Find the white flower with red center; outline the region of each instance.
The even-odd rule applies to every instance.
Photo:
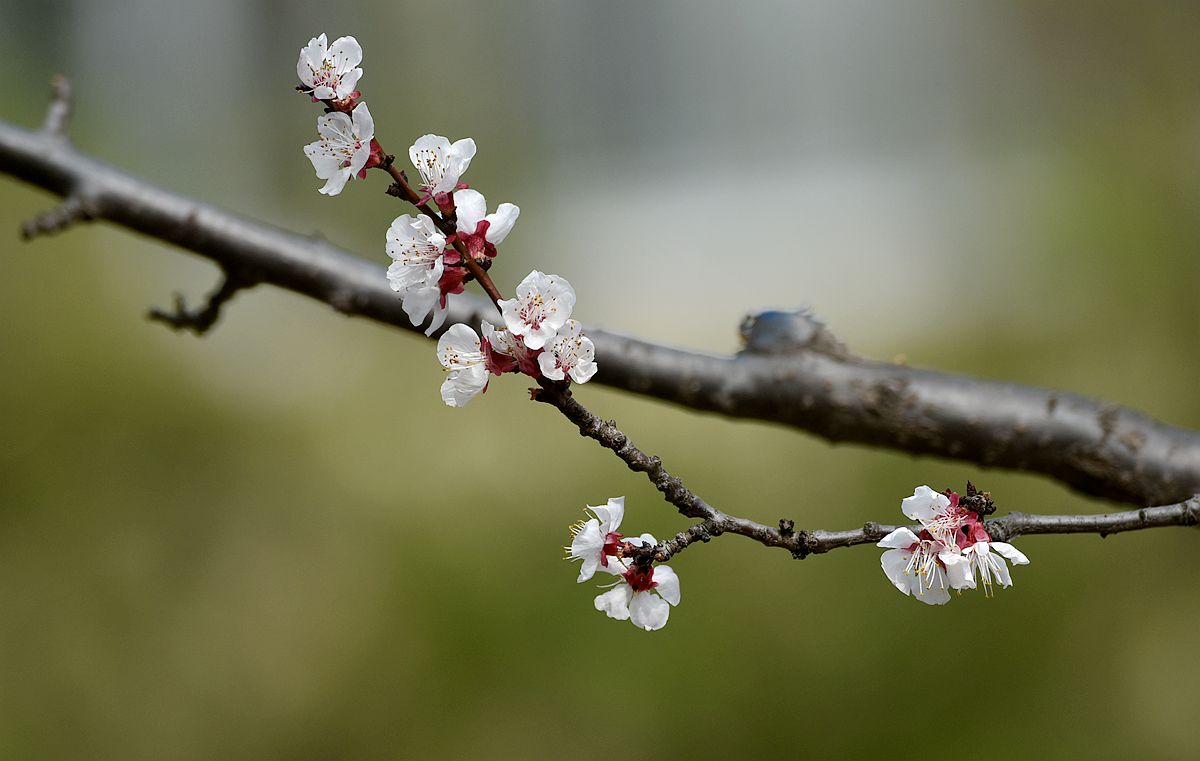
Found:
[[[1027,557],[1010,544],[992,541],[980,514],[963,506],[959,495],[953,492],[937,493],[927,486],[922,486],[902,502],[903,514],[923,524],[918,534],[907,528],[898,528],[876,545],[888,549],[881,558],[881,564],[886,575],[899,590],[931,604],[943,604],[949,600],[948,588],[957,589],[975,588],[981,583],[987,596],[991,596],[993,579],[1004,587],[1012,585],[1005,557],[1015,564],[1028,564]],[[968,498],[977,495],[968,484]]]
[[[329,195],[338,195],[352,176],[364,177],[367,168],[378,163],[377,151],[373,145],[374,123],[367,106],[363,103],[355,107],[351,115],[337,112],[324,115],[318,118],[318,131],[321,139],[304,147],[304,151],[312,163],[318,177],[327,181],[319,192]]]
[[[562,381],[567,373],[576,383],[586,383],[596,372],[597,366],[594,360],[594,343],[583,334],[581,324],[571,318],[558,332],[538,357],[538,362],[542,375],[551,380]]]
[[[444,206],[445,195],[452,192],[459,187],[459,180],[468,167],[476,152],[476,145],[472,139],[465,138],[452,143],[445,137],[429,134],[419,138],[409,149],[409,156],[421,177],[421,187],[426,195],[422,203],[432,196],[439,206]],[[437,196],[444,196],[440,201]]]
[[[886,576],[898,590],[928,604],[944,604],[950,600],[948,589],[973,588],[975,584],[967,560],[958,550],[935,539],[926,530],[921,532],[924,537],[914,534],[910,529],[901,527],[895,530],[882,539],[876,546],[888,549],[881,557],[881,566]]]
[[[301,50],[297,65],[297,72],[306,92],[310,92],[314,101],[327,100],[345,100],[359,95],[354,88],[364,71],[358,67],[362,60],[362,48],[354,37],[348,36],[335,40],[332,46],[327,46],[326,34],[322,33]]]
[[[566,548],[568,560],[582,560],[579,577],[577,581],[581,583],[591,578],[599,568],[609,569],[610,564],[618,564],[620,572],[626,570],[616,557],[623,540],[623,535],[617,532],[624,514],[624,497],[609,498],[606,506],[588,506],[587,510],[594,516],[585,522],[581,521],[571,526],[573,538],[570,546]]]
[[[453,197],[457,218],[457,228],[456,239],[462,242],[469,255],[478,260],[496,257],[496,246],[503,242],[513,227],[520,213],[519,207],[510,203],[503,203],[498,206],[496,212],[487,215],[486,198],[476,190],[465,189],[455,192]]]
[[[520,372],[535,378],[539,377],[540,373],[538,362],[542,350],[529,350],[520,339],[514,336],[506,329],[496,329],[485,323],[485,336],[484,351],[488,358],[489,368],[493,374],[499,375],[508,372]]]
[[[576,300],[575,292],[567,280],[556,275],[547,275],[535,270],[528,275],[516,288],[516,298],[498,302],[507,328],[513,334],[521,337],[526,347],[533,349],[542,349],[557,333],[569,319]]]
[[[443,255],[447,240],[428,216],[421,214],[415,218],[406,214],[395,219],[386,234],[386,251],[393,260],[387,274],[392,289],[402,294],[412,288],[439,283],[444,266]]]
[[[448,372],[447,376],[441,387],[441,396],[446,405],[453,407],[463,407],[485,390],[489,379],[489,375],[479,336],[462,322],[454,325],[440,337],[437,348],[438,360]]]
[[[633,624],[647,631],[661,629],[667,622],[671,606],[679,605],[680,597],[680,586],[678,577],[672,569],[667,566],[658,565],[648,568],[635,564],[626,565],[618,558],[616,563],[611,563],[606,570],[622,577],[614,587],[594,599],[595,609],[605,612],[611,618],[619,620],[631,620]],[[644,533],[640,538],[628,539],[629,543],[635,545],[656,544],[654,537]]]

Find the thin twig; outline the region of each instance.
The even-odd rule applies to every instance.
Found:
[[[861,528],[847,531],[795,530],[791,520],[780,520],[777,528],[727,514],[707,503],[666,470],[659,458],[643,452],[617,426],[615,421],[604,421],[589,411],[567,390],[544,384],[534,398],[556,408],[579,429],[580,434],[595,441],[618,456],[631,470],[644,473],[670,504],[686,517],[702,519],[699,523],[654,547],[632,549],[630,554],[644,562],[666,560],[697,541],[707,542],[713,537],[727,533],[745,536],[767,546],[785,549],[798,559],[839,548],[877,542],[899,526],[868,523]],[[1200,522],[1200,494],[1180,503],[1119,513],[1077,516],[1013,513],[1002,518],[986,522],[986,528],[995,541],[1001,541],[1022,534],[1077,533],[1098,533],[1102,536],[1123,531],[1168,526],[1192,526]]]
[[[24,222],[21,227],[21,235],[23,239],[30,240],[41,235],[54,234],[65,230],[76,223],[92,221],[97,216],[96,205],[80,191],[65,198],[63,202],[56,206],[40,213],[31,219]]]
[[[72,106],[72,90],[70,82],[65,76],[60,74],[51,78],[51,99],[46,114],[43,126],[44,132],[63,140],[67,139]]]
[[[208,297],[204,307],[197,310],[188,310],[183,294],[175,293],[174,311],[168,311],[158,308],[151,308],[147,314],[148,319],[163,323],[175,330],[189,330],[198,336],[207,333],[219,319],[222,307],[233,298],[237,292],[254,286],[257,282],[241,274],[237,274],[225,271],[222,282]]]

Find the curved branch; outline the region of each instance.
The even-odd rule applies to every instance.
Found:
[[[617,455],[631,470],[643,473],[683,516],[702,519],[698,523],[653,547],[629,548],[628,554],[642,562],[664,562],[696,541],[709,542],[713,537],[728,533],[745,536],[766,546],[785,549],[798,559],[843,547],[875,543],[900,526],[869,522],[861,528],[846,531],[796,530],[792,520],[780,518],[777,528],[727,514],[707,503],[666,470],[659,458],[642,452],[617,426],[616,421],[603,421],[574,399],[569,390],[545,383],[533,398],[555,407],[579,429],[580,434],[594,440]],[[1098,533],[1102,536],[1126,531],[1168,526],[1193,526],[1200,523],[1200,494],[1180,503],[1119,513],[1091,515],[1038,515],[1012,513],[1002,518],[985,522],[985,528],[994,541],[1003,541],[1022,534]],[[922,527],[914,525],[910,529],[918,533]]]
[[[1179,501],[1200,489],[1200,433],[1166,425],[1131,409],[1102,403],[1079,395],[871,361],[847,353],[805,314],[762,314],[749,325],[747,350],[735,356],[717,356],[672,348],[588,327],[602,370],[593,381],[695,409],[789,425],[836,442],[844,441],[969,461],[984,466],[1038,472],[1085,493],[1127,503],[1150,504]],[[80,153],[53,131],[28,131],[0,122],[0,171],[66,198],[86,198],[89,214],[209,258],[227,270],[245,272],[252,280],[292,290],[333,306],[337,310],[414,331],[378,265],[363,260],[320,240],[259,223],[156,187]],[[461,296],[452,301],[447,324],[495,319],[494,306],[479,297]],[[758,328],[781,320],[795,341],[760,341]]]

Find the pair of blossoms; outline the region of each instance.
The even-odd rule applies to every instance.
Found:
[[[632,547],[654,546],[658,541],[650,534],[627,538],[617,531],[623,518],[625,497],[610,498],[605,506],[586,507],[593,517],[570,526],[573,536],[572,544],[565,548],[568,559],[582,561],[577,581],[581,583],[590,579],[599,571],[617,577],[608,590],[594,598],[595,608],[618,620],[629,620],[637,627],[649,631],[663,628],[667,622],[671,608],[680,602],[680,580],[670,567],[662,565],[647,567],[631,562],[624,557]]]
[[[443,136],[424,135],[409,148],[409,156],[421,177],[422,204],[432,200],[444,215],[455,218],[455,231],[447,237],[427,214],[397,216],[387,232],[387,251],[393,260],[387,272],[392,289],[400,294],[405,312],[415,326],[428,319],[427,336],[443,326],[448,312],[448,295],[462,293],[469,275],[464,255],[485,266],[514,226],[521,209],[507,202],[488,215],[486,197],[459,181],[477,152],[475,142],[468,138],[452,143]],[[566,278],[533,271],[516,288],[516,298],[499,301],[504,329],[482,322],[482,337],[463,323],[452,326],[439,340],[437,355],[448,374],[440,393],[447,406],[461,407],[486,389],[491,375],[518,372],[555,381],[587,382],[596,372],[593,342],[583,334],[580,323],[569,318],[577,296]],[[362,179],[368,169],[383,164],[383,151],[374,137],[374,121],[356,86],[361,76],[362,48],[354,37],[341,37],[330,46],[322,33],[301,50],[297,66],[302,90],[332,110],[318,119],[319,140],[304,147],[318,177],[327,181],[320,193],[337,196],[352,177]]]
[[[949,589],[974,589],[981,583],[986,594],[991,597],[994,581],[1006,588],[1012,584],[1005,557],[1015,565],[1029,564],[1028,558],[1011,544],[992,541],[979,514],[960,506],[960,496],[952,491],[939,493],[926,486],[919,486],[912,496],[902,500],[902,511],[907,517],[920,523],[923,529],[916,533],[905,527],[893,530],[876,545],[889,550],[881,556],[881,566],[886,576],[898,590],[927,604],[940,605],[950,601]]]

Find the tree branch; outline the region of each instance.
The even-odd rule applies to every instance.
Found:
[[[203,335],[213,327],[220,316],[221,308],[240,290],[251,288],[256,284],[253,280],[235,272],[226,270],[222,281],[218,288],[210,294],[204,307],[198,310],[188,310],[184,296],[180,293],[175,294],[174,312],[152,307],[146,315],[149,320],[162,322],[175,330],[188,329],[196,335]]]
[[[1073,394],[871,361],[849,353],[807,314],[767,313],[750,320],[746,330],[748,348],[735,356],[717,356],[668,347],[588,327],[601,369],[593,381],[691,408],[788,425],[829,439],[962,460],[985,466],[1038,472],[1084,493],[1137,505],[1180,501],[1200,490],[1200,433],[1166,425],[1139,412]],[[56,194],[89,213],[65,213],[66,221],[96,217],[178,246],[252,278],[309,296],[347,314],[366,317],[414,332],[380,266],[360,259],[325,242],[259,223],[153,186],[78,152],[58,132],[66,115],[47,118],[48,130],[28,131],[0,122],[0,171]],[[480,298],[464,295],[452,299],[447,324],[495,319],[494,306]],[[761,328],[783,324],[785,340],[764,340]],[[57,99],[52,112],[65,114]],[[42,228],[62,229],[43,220]]]
[[[793,520],[782,519],[773,527],[727,514],[707,503],[664,468],[660,458],[642,452],[617,426],[616,421],[604,421],[583,407],[565,388],[545,384],[535,395],[536,400],[553,406],[578,427],[580,434],[597,442],[614,453],[633,471],[642,472],[682,515],[702,520],[675,536],[652,547],[630,549],[629,555],[643,562],[664,562],[696,541],[705,542],[716,536],[728,533],[748,537],[766,546],[785,549],[798,559],[843,547],[875,543],[900,526],[869,522],[861,528],[847,531],[795,530]],[[1200,494],[1180,503],[1125,512],[1093,515],[1035,515],[1014,512],[1000,519],[986,521],[985,526],[993,540],[1002,541],[1024,534],[1098,533],[1102,536],[1125,531],[1167,526],[1193,526],[1200,522]],[[921,530],[921,526],[910,526],[914,533]]]

